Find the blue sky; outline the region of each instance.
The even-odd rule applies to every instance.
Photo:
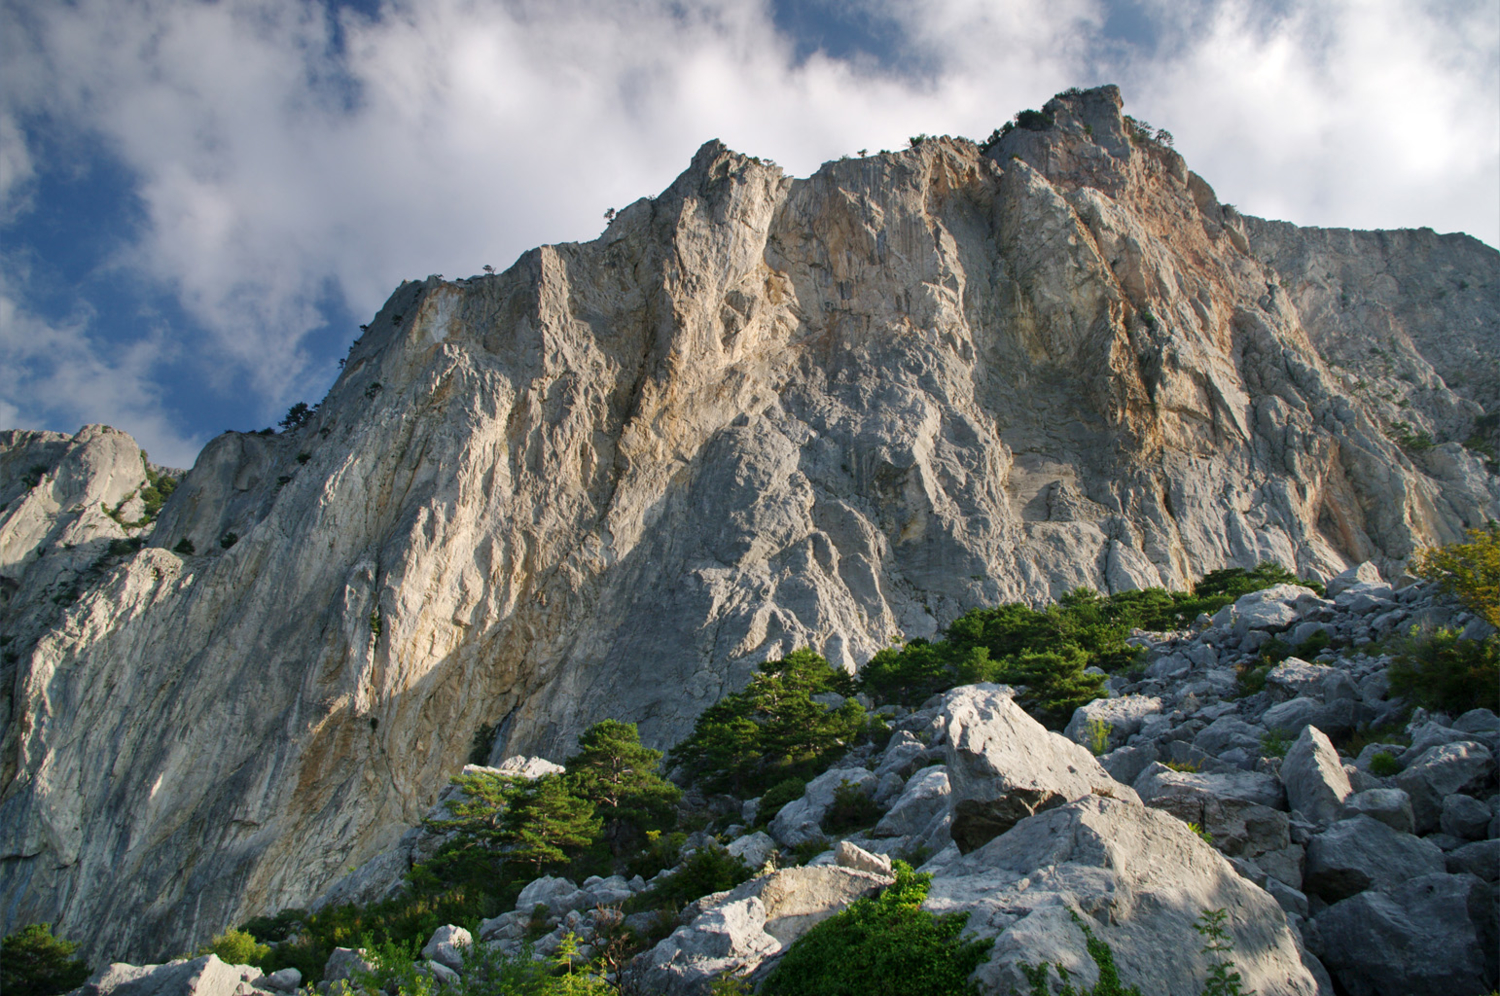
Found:
[[[604,211],[661,191],[709,137],[807,176],[822,162],[859,149],[899,148],[916,132],[982,137],[1014,113],[1072,85],[1121,84],[1129,112],[1172,131],[1189,164],[1243,211],[1307,224],[1369,228],[1428,226],[1500,243],[1500,4],[1493,0],[1323,0],[862,0],[358,0],[0,0],[0,428],[76,429],[100,421],[132,432],[156,461],[184,467],[217,432],[273,425],[294,401],[320,399],[354,335],[401,279],[506,268],[527,247],[597,236]]]

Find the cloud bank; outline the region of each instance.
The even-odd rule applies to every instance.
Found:
[[[90,168],[119,174],[134,217],[97,268],[170,304],[171,319],[124,322],[81,289],[67,306],[41,294],[32,275],[47,250],[25,244],[0,252],[0,425],[65,427],[102,419],[136,434],[156,458],[185,464],[228,413],[268,422],[292,400],[321,396],[354,329],[339,323],[373,312],[400,279],[504,267],[533,245],[594,237],[605,210],[660,191],[710,137],[804,175],[843,153],[901,147],[917,132],[985,135],[1013,113],[1069,86],[1120,82],[1131,113],[1172,130],[1189,164],[1243,211],[1307,224],[1464,230],[1495,245],[1500,239],[1500,12],[1494,2],[1257,4],[1217,0],[1187,6],[1167,0],[865,1],[855,12],[896,40],[888,50],[828,56],[782,31],[768,0],[717,0],[687,5],[658,0],[420,0],[363,9],[294,0],[79,0],[71,5],[15,2],[0,5],[0,225],[14,237],[46,203],[50,156],[76,142],[103,150]],[[206,401],[171,409],[180,379],[193,378]],[[1135,38],[1111,30],[1122,10],[1151,30]],[[803,0],[837,18],[839,6]]]

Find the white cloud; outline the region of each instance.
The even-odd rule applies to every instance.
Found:
[[[154,369],[172,347],[162,330],[124,346],[114,346],[90,334],[95,316],[85,312],[60,323],[48,322],[27,311],[4,280],[0,278],[0,426],[31,427],[50,425],[72,431],[93,421],[127,428],[156,464],[189,467],[205,440],[202,435],[186,436],[165,412]]]
[[[898,25],[920,73],[884,73],[872,59],[852,63],[816,55],[798,64],[762,0],[721,0],[684,6],[663,0],[433,0],[388,2],[374,19],[342,13],[343,53],[333,52],[334,29],[320,5],[292,0],[81,0],[3,14],[18,29],[0,51],[0,166],[19,197],[30,188],[31,155],[5,123],[35,115],[101,136],[135,177],[148,225],[118,262],[170,290],[209,333],[207,341],[166,343],[194,354],[224,389],[247,382],[269,413],[321,387],[307,348],[330,288],[357,314],[370,314],[401,278],[503,267],[534,244],[595,236],[604,210],[662,190],[702,142],[713,137],[803,175],[844,152],[900,146],[916,132],[984,135],[1014,112],[1071,85],[1120,81],[1133,111],[1173,130],[1191,165],[1244,210],[1310,223],[1362,226],[1427,224],[1500,240],[1495,4],[1434,8],[1411,1],[1381,5],[1329,0],[1268,22],[1245,0],[1208,2],[1187,23],[1178,4],[1155,0],[1164,43],[1150,60],[1099,38],[1106,7],[1095,0],[935,0],[922,4],[869,0],[869,9]],[[152,368],[115,365],[119,376],[142,376],[139,398],[161,392]],[[22,416],[39,409],[16,393],[26,385],[0,382]],[[69,348],[99,342],[98,321]]]

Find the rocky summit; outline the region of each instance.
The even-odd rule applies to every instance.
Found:
[[[405,282],[368,325],[322,404],[278,433],[224,433],[184,473],[152,465],[130,437],[111,428],[0,434],[0,868],[0,926],[50,921],[94,955],[150,961],[178,953],[247,918],[382,884],[420,821],[467,759],[566,758],[581,731],[605,717],[636,723],[646,743],[666,748],[766,661],[809,646],[851,672],[891,643],[935,635],[970,607],[1049,600],[1072,590],[1183,589],[1210,570],[1270,561],[1322,581],[1363,564],[1365,587],[1337,606],[1306,589],[1256,597],[1155,651],[1148,675],[1092,705],[1118,742],[1102,758],[1035,725],[998,686],[970,686],[921,711],[860,783],[885,806],[880,838],[935,849],[930,907],[969,911],[971,928],[997,942],[978,978],[995,993],[1024,983],[1018,964],[1083,952],[1086,938],[1062,910],[1116,904],[1098,933],[1150,992],[1184,992],[1197,948],[1197,907],[1226,907],[1255,992],[1319,993],[1324,964],[1349,992],[1376,992],[1406,964],[1386,934],[1466,938],[1443,993],[1494,985],[1494,920],[1482,914],[1494,877],[1494,715],[1416,726],[1391,778],[1338,758],[1323,735],[1381,717],[1383,663],[1282,663],[1252,705],[1226,705],[1236,657],[1291,625],[1330,625],[1366,642],[1436,605],[1394,589],[1410,556],[1500,516],[1500,253],[1464,235],[1310,229],[1241,216],[1106,87],[1061,95],[987,143],[928,137],[904,151],[829,163],[806,180],[710,141],[666,192],[623,209],[597,240],[528,251],[504,274]],[[718,965],[754,970],[830,909],[891,881],[869,839],[783,886],[750,883],[709,905],[630,968],[658,991],[690,991]],[[784,848],[813,840],[821,800],[813,788],[777,826]],[[173,971],[248,986],[256,977],[213,959]],[[1269,770],[1250,748],[1276,730],[1294,742]],[[907,765],[937,744],[944,770]],[[566,893],[631,890],[607,879]]]

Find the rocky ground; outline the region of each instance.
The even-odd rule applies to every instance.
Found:
[[[952,689],[915,709],[881,708],[895,730],[887,743],[851,754],[755,831],[758,800],[737,801],[742,817],[716,836],[694,834],[687,848],[723,846],[763,873],[731,891],[703,897],[682,910],[671,933],[620,973],[623,987],[646,993],[702,994],[726,971],[758,981],[809,927],[892,882],[891,858],[912,860],[933,876],[926,909],[969,914],[967,933],[996,940],[989,959],[974,976],[985,994],[1025,989],[1022,964],[1060,963],[1087,987],[1099,978],[1073,910],[1112,948],[1122,979],[1148,993],[1197,996],[1210,968],[1194,925],[1205,911],[1222,909],[1247,993],[1378,996],[1487,994],[1497,985],[1497,880],[1500,876],[1500,801],[1496,777],[1500,719],[1483,707],[1455,717],[1408,709],[1392,696],[1381,639],[1418,624],[1455,626],[1482,637],[1488,629],[1419,580],[1384,581],[1368,563],[1332,579],[1324,598],[1305,586],[1281,585],[1245,596],[1185,633],[1138,635],[1145,669],[1109,679],[1110,696],[1079,708],[1063,734],[1048,732],[1020,709],[1006,686],[974,685]],[[576,882],[545,876],[525,887],[514,911],[481,923],[476,937],[453,925],[440,929],[421,953],[431,977],[453,982],[464,969],[464,948],[477,943],[518,956],[530,932],[536,957],[552,954],[571,933],[587,956],[601,933],[625,919],[619,905],[653,883],[616,876]],[[211,956],[147,970],[114,965],[80,991],[84,996],[289,991],[303,981],[221,964]],[[325,900],[376,895],[398,884],[400,870],[434,846],[433,834],[414,829],[397,848],[341,883]],[[857,785],[883,812],[875,826],[837,840],[821,827],[840,785]],[[1324,633],[1334,646],[1307,660],[1292,656],[1259,671],[1248,668],[1270,641],[1313,647]],[[324,992],[361,966],[359,952],[340,948],[314,988]],[[512,773],[540,774],[547,762],[517,758],[507,763]],[[827,847],[800,867],[790,862],[823,844]],[[644,912],[627,926],[650,929]]]

